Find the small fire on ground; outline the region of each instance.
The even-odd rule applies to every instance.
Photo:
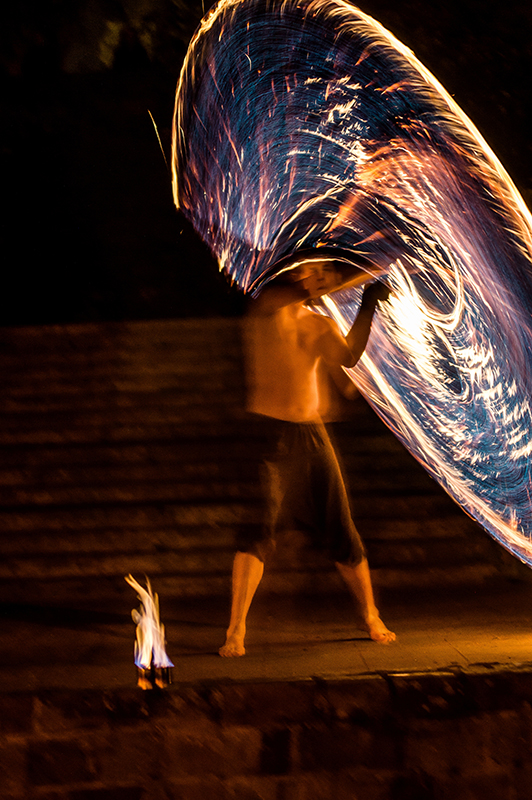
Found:
[[[135,663],[138,670],[138,686],[143,689],[163,688],[171,682],[170,669],[174,666],[166,653],[164,627],[160,624],[158,595],[153,593],[149,579],[146,577],[146,589],[141,586],[131,574],[125,577],[126,582],[136,590],[141,605],[139,610],[133,609],[132,614],[133,620],[136,624]]]

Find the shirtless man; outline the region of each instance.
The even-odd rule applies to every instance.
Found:
[[[328,550],[344,580],[359,606],[364,629],[375,642],[387,644],[396,639],[383,623],[375,604],[367,559],[351,516],[345,488],[334,452],[319,414],[320,402],[318,367],[325,365],[333,374],[340,366],[353,367],[365,350],[377,302],[388,298],[388,290],[381,283],[373,283],[365,291],[357,318],[345,339],[331,319],[315,313],[307,307],[308,301],[347,285],[361,284],[371,279],[368,274],[358,269],[344,282],[333,260],[316,258],[302,263],[281,281],[272,281],[252,303],[246,321],[246,341],[249,377],[248,410],[271,421],[275,447],[263,456],[269,483],[270,533],[261,533],[255,541],[238,542],[233,567],[231,616],[225,643],[218,652],[225,658],[245,655],[244,643],[247,613],[263,574],[265,556],[272,549],[275,530],[281,528],[288,510],[291,521],[304,521],[304,526],[316,528],[318,544]]]

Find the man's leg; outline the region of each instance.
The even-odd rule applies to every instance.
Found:
[[[246,618],[252,600],[263,574],[264,564],[260,559],[250,553],[237,552],[234,559],[232,578],[232,602],[230,622],[227,631],[225,644],[220,648],[219,653],[222,657],[236,657],[245,655],[244,641],[246,630]]]
[[[396,639],[395,634],[387,629],[380,617],[379,612],[375,604],[368,562],[365,557],[357,566],[336,563],[337,568],[359,606],[362,615],[364,631],[365,629],[373,641],[384,644],[388,644]]]

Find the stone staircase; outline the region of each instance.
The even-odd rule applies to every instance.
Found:
[[[13,328],[0,330],[0,362],[3,390],[0,400],[0,602],[110,599],[132,592],[122,578],[131,571],[138,579],[148,574],[158,591],[184,597],[218,595],[228,592],[235,530],[244,523],[258,523],[257,488],[250,479],[250,458],[261,426],[251,426],[243,412],[244,391],[239,319],[220,318]],[[353,418],[333,426],[353,492],[355,517],[366,542],[376,584],[387,588],[478,581],[513,567],[501,550],[450,500],[405,451],[362,400],[353,402]],[[295,534],[280,547],[263,584],[273,592],[335,590],[339,581],[329,564],[305,549]]]

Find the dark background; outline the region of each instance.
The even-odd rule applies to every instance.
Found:
[[[169,176],[148,111],[153,114],[168,158],[174,91],[187,43],[209,2],[176,0],[11,0],[0,21],[2,182],[4,197],[1,225],[3,258],[0,325],[141,319],[239,313],[240,301],[225,285],[207,251],[173,206]],[[532,5],[516,0],[493,6],[482,0],[403,0],[365,0],[359,5],[407,44],[444,85],[479,128],[527,199],[532,184],[530,139],[526,121],[530,116],[530,97]]]

